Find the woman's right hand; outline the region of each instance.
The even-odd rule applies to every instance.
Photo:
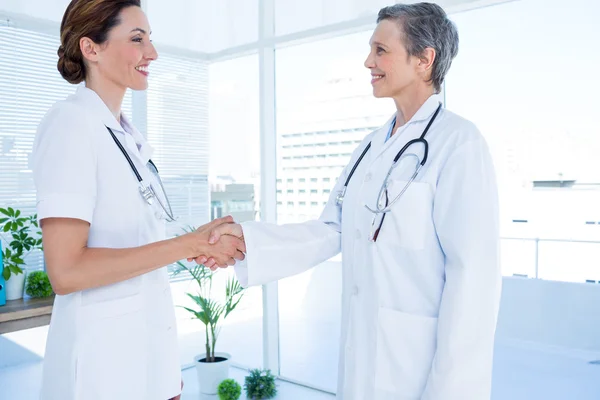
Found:
[[[230,224],[234,224],[234,219],[230,216],[216,219],[209,223],[202,226],[195,231],[185,235],[190,239],[191,247],[191,255],[187,257],[188,261],[202,257],[207,259],[212,258],[218,266],[223,267],[234,265],[237,260],[243,260],[245,257],[246,248],[243,240],[234,236],[224,236],[213,244],[209,243],[210,234],[217,228],[223,225]]]

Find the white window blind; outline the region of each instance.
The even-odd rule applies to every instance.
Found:
[[[208,184],[209,148],[210,144],[208,126],[208,64],[203,61],[159,52],[159,58],[150,66],[150,80],[147,95],[147,138],[156,151],[152,158],[158,168],[174,212],[179,220],[169,224],[168,235],[181,235],[183,228],[189,225],[197,227],[209,221],[209,188]]]
[[[37,127],[45,114],[56,101],[63,99],[75,91],[75,86],[68,83],[62,78],[57,70],[57,51],[59,44],[58,36],[39,33],[7,26],[5,22],[0,22],[0,207],[11,207],[21,209],[24,215],[35,214],[35,189],[29,164],[29,160]],[[31,254],[26,261],[29,268],[40,268],[42,261],[40,254]],[[131,94],[129,90],[122,107],[125,114],[131,116]]]

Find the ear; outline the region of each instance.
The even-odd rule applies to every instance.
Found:
[[[90,39],[86,37],[80,38],[80,49],[84,59],[90,62],[96,62],[98,59],[98,46]]]
[[[419,70],[423,73],[430,73],[434,62],[436,57],[436,52],[433,48],[427,47],[423,52],[419,58]]]

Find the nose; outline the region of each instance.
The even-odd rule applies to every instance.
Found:
[[[371,69],[375,67],[373,53],[371,50],[368,55],[364,62],[364,66],[369,69]]]
[[[158,54],[155,47],[153,43],[150,42],[149,46],[149,50],[146,56],[146,59],[153,61],[157,59],[158,58]]]

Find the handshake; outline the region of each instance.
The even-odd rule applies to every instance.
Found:
[[[209,223],[202,226],[195,231],[187,234],[182,237],[187,241],[189,247],[187,261],[194,261],[198,264],[202,264],[214,271],[218,268],[223,268],[234,265],[238,259],[240,261],[245,259],[246,248],[241,225],[235,223],[231,216],[216,219]]]

